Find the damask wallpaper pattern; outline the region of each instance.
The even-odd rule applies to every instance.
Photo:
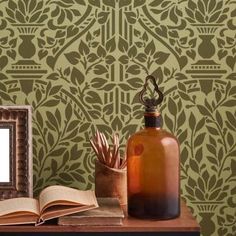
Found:
[[[127,138],[142,126],[142,108],[138,101],[137,94],[141,87],[147,74],[152,74],[158,78],[158,83],[165,96],[161,109],[165,128],[177,136],[181,145],[181,184],[182,196],[191,208],[201,225],[203,235],[235,235],[236,231],[236,74],[236,2],[232,0],[83,0],[0,0],[0,103],[5,105],[16,104],[30,104],[33,108],[33,149],[34,191],[36,196],[43,187],[52,184],[61,184],[85,189],[93,187],[94,179],[94,157],[88,140],[97,128],[108,136],[115,132],[119,133],[124,151]]]

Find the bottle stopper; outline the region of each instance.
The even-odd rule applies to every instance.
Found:
[[[157,111],[157,107],[163,100],[163,93],[160,91],[156,82],[156,80],[152,75],[148,75],[146,78],[143,88],[140,92],[139,95],[140,102],[145,106],[145,111],[148,113],[154,113]],[[147,90],[149,80],[151,81],[154,87],[154,89],[153,94],[157,93],[158,94],[158,98],[152,97],[151,98],[145,97],[145,94]]]

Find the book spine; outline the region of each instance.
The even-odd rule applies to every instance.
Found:
[[[35,224],[35,226],[38,226],[44,223],[45,221],[40,217]]]

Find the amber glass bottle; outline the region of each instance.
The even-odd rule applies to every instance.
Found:
[[[140,218],[161,219],[169,219],[177,217],[180,213],[179,172],[179,145],[177,139],[171,134],[161,128],[161,116],[156,110],[156,106],[162,101],[163,97],[162,93],[159,90],[154,78],[152,76],[148,76],[144,88],[140,94],[141,101],[146,107],[146,111],[144,115],[145,124],[145,128],[129,138],[127,146],[127,164],[128,196],[128,214],[132,216]],[[159,93],[159,98],[145,99],[143,97],[149,79],[152,81],[155,87],[155,92]]]

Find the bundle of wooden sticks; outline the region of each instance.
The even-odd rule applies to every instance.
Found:
[[[99,161],[103,164],[111,168],[122,169],[126,167],[126,157],[121,158],[120,153],[119,138],[118,134],[114,134],[112,138],[113,145],[109,145],[107,140],[104,134],[98,131],[96,131],[95,137],[91,139],[90,142],[95,153]]]

